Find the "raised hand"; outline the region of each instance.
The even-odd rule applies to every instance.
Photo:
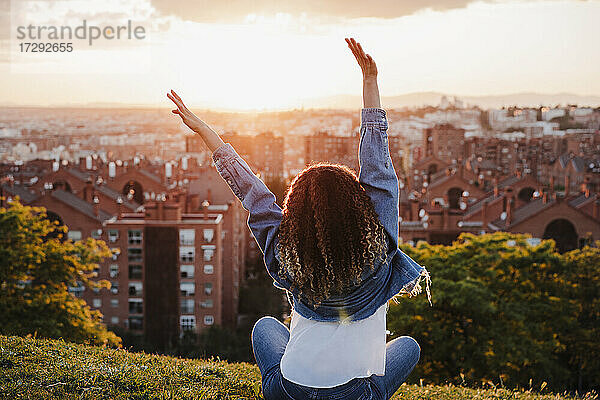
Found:
[[[381,105],[377,80],[378,71],[375,62],[369,54],[365,54],[360,43],[356,42],[354,38],[345,38],[347,43],[362,70],[363,76],[363,104],[365,108],[381,108]]]
[[[172,90],[167,96],[178,108],[172,111],[172,113],[179,115],[186,126],[187,125],[193,132],[200,134],[204,141],[212,152],[224,143],[217,133],[212,130],[208,125],[187,108],[180,97]]]
[[[180,97],[171,89],[171,93],[167,93],[167,97],[174,102],[178,109],[172,110],[173,113],[179,115],[184,123],[193,131],[200,134],[200,130],[207,125],[201,120],[192,112],[187,108]]]
[[[346,41],[349,47],[361,68],[363,75],[363,79],[372,78],[377,78],[377,69],[376,65],[374,61],[370,55],[365,53],[360,43],[356,42],[354,38],[345,38]]]

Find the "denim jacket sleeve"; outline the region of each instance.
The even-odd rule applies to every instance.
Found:
[[[391,260],[389,273],[391,277],[386,298],[405,293],[411,295],[416,295],[421,292],[420,280],[425,278],[427,296],[431,305],[431,296],[429,288],[430,278],[427,270],[398,248],[399,226],[399,188],[398,181],[389,152],[389,148],[387,132],[388,125],[385,110],[378,108],[363,108],[361,118],[361,135],[359,149],[359,163],[360,167],[359,180],[369,196],[384,228],[388,237],[389,245],[387,255]]]
[[[269,274],[275,281],[274,285],[282,289],[290,289],[290,281],[279,276],[280,262],[277,250],[279,226],[282,219],[282,209],[277,205],[275,196],[267,187],[252,171],[248,165],[228,142],[219,147],[213,152],[212,157],[218,172],[241,202],[243,207],[249,211],[248,225],[259,247],[263,253],[265,265]]]
[[[399,221],[399,192],[398,181],[389,152],[387,129],[388,125],[385,110],[378,108],[363,108],[361,116],[360,141],[359,148],[359,180],[370,198],[388,237],[389,244],[388,253],[395,251],[398,247]]]

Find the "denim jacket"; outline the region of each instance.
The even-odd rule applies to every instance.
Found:
[[[381,306],[398,295],[406,294],[413,296],[421,292],[420,280],[425,278],[428,299],[431,303],[429,288],[430,279],[427,271],[398,248],[399,224],[399,194],[398,181],[389,152],[387,131],[388,127],[385,110],[378,108],[364,108],[362,112],[359,151],[359,180],[372,202],[386,233],[388,247],[385,261],[379,262],[372,271],[366,271],[358,285],[349,293],[342,296],[332,296],[315,305],[300,297],[298,291],[291,289],[291,280],[279,274],[280,260],[277,249],[279,226],[282,219],[282,210],[276,203],[274,195],[254,173],[229,143],[225,143],[215,150],[212,155],[216,168],[249,213],[248,222],[249,227],[264,256],[265,265],[277,288],[287,290],[288,298],[291,293],[293,309],[305,318],[321,321],[352,321],[364,319],[372,315]]]

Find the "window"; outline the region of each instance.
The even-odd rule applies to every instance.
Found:
[[[195,283],[191,282],[182,282],[181,284],[180,282],[180,287],[181,295],[184,296],[194,296],[195,292]]]
[[[213,240],[214,234],[214,229],[203,229],[203,233],[204,239],[206,242],[210,242]]]
[[[180,305],[181,305],[181,309],[180,310],[181,314],[193,314],[194,312],[194,300],[192,299],[182,299]]]
[[[204,324],[207,325],[212,325],[214,322],[214,317],[211,315],[208,315],[204,316]]]
[[[214,253],[215,246],[213,245],[208,245],[204,246],[201,247],[203,247],[204,257],[204,261],[211,261],[213,257]]]
[[[108,234],[109,242],[113,243],[117,241],[119,237],[119,231],[117,230],[112,229],[108,231]]]
[[[119,265],[117,264],[111,264],[109,268],[109,274],[111,278],[114,278],[118,277],[119,269]]]
[[[181,265],[180,268],[181,278],[193,278],[194,276],[194,265]]]
[[[119,317],[115,316],[111,317],[111,323],[114,324],[118,324],[119,322]]]
[[[183,263],[193,263],[195,258],[195,248],[193,247],[180,247],[180,261]]]
[[[179,229],[180,246],[193,246],[195,242],[195,230],[193,229]]]
[[[142,330],[143,328],[143,317],[139,316],[133,316],[128,318],[128,324],[129,329],[134,330]]]
[[[113,308],[117,308],[119,305],[119,300],[117,299],[111,299],[110,302],[111,307]]]
[[[117,282],[111,282],[111,286],[110,290],[112,294],[118,294],[119,290],[119,283]]]
[[[94,293],[98,293],[100,292],[100,288],[96,287],[92,288],[92,290]]]
[[[141,262],[142,260],[142,249],[140,248],[129,248],[128,251],[128,261],[131,262]]]
[[[68,291],[71,293],[73,293],[75,297],[80,298],[83,296],[83,292],[85,291],[85,287],[82,282],[78,281],[77,282],[77,286],[74,287],[70,286],[68,287]]]
[[[92,302],[93,307],[98,308],[100,308],[102,304],[101,299],[97,298],[94,298]]]
[[[129,313],[132,314],[142,314],[143,312],[143,306],[142,299],[129,299],[128,303],[129,305]]]
[[[140,245],[142,241],[142,231],[138,230],[129,230],[128,233],[128,244],[131,245]]]
[[[214,269],[213,265],[207,264],[208,265],[204,265],[204,273],[207,274],[212,274],[214,273]]]
[[[100,229],[93,229],[91,233],[92,238],[96,239],[100,239],[102,235],[102,230]]]
[[[74,241],[81,240],[82,236],[82,235],[81,231],[77,231],[73,230],[74,231],[68,231],[67,237],[72,240]]]
[[[129,295],[132,296],[142,296],[142,283],[140,282],[130,282],[129,285]]]
[[[119,255],[120,255],[120,249],[118,248],[111,248],[112,258],[113,260],[117,260]]]
[[[180,318],[180,322],[181,330],[184,331],[195,331],[196,327],[196,323],[195,316],[181,316]]]
[[[213,306],[213,301],[212,299],[208,299],[203,302],[202,303],[202,308],[212,308]]]
[[[129,279],[142,279],[142,266],[140,265],[129,265],[128,270],[129,268]]]
[[[204,285],[204,291],[206,295],[210,295],[212,294],[213,286],[211,282],[206,282]]]

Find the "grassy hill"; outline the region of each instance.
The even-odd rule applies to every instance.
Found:
[[[256,367],[247,363],[232,364],[216,360],[190,360],[81,345],[54,340],[43,340],[10,336],[0,336],[0,398],[13,399],[220,399],[260,399],[260,376]],[[533,400],[570,398],[565,396],[499,389],[471,389],[453,386],[431,386],[403,385],[394,399],[514,399]]]

